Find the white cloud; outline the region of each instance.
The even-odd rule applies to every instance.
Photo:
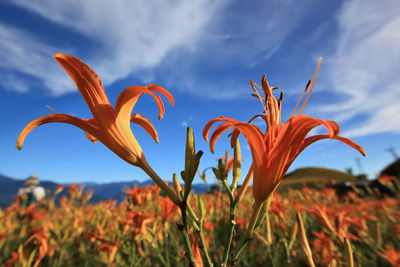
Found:
[[[14,90],[20,92],[26,92],[31,85],[42,86],[38,79],[43,82],[45,87],[49,88],[54,94],[58,94],[73,90],[64,74],[54,69],[55,63],[49,55],[55,54],[54,48],[48,46],[27,32],[11,27],[0,24],[0,85],[9,90]],[[28,84],[21,78],[21,73],[33,79]]]
[[[201,97],[226,100],[239,98],[251,92],[248,82],[252,75],[257,75],[252,68],[258,64],[265,64],[271,57],[277,53],[289,36],[296,28],[312,3],[308,1],[299,6],[294,0],[284,1],[264,1],[250,1],[245,3],[238,1],[231,1],[215,19],[199,42],[194,54],[189,51],[180,51],[169,58],[165,68],[167,73],[163,73],[169,86],[176,87],[176,81],[179,81],[179,90]],[[264,66],[260,74],[265,72]]]
[[[332,113],[336,120],[343,121],[349,121],[357,116],[367,118],[353,123],[353,125],[342,134],[349,137],[387,132],[400,133],[400,122],[397,117],[400,112],[400,48],[400,6],[397,0],[374,1],[354,0],[345,2],[337,19],[339,28],[339,34],[336,52],[328,61],[334,91],[347,96],[348,100],[321,108],[321,110]]]
[[[53,22],[61,25],[99,44],[92,56],[88,58],[87,63],[94,66],[96,71],[106,85],[123,78],[137,70],[156,66],[170,50],[182,47],[193,47],[202,34],[205,27],[225,1],[212,1],[208,0],[188,1],[181,0],[175,1],[159,1],[155,0],[141,1],[135,1],[121,0],[117,1],[97,0],[80,1],[76,0],[63,1],[41,0],[36,1],[22,0],[17,0],[12,2]],[[60,87],[55,91],[54,84],[50,85],[51,75],[39,74],[51,71],[48,51],[53,49],[44,45],[33,36],[19,30],[12,30],[14,39],[1,38],[1,48],[10,44],[9,49],[13,49],[22,54],[30,54],[20,63],[15,63],[21,58],[13,59],[13,54],[3,55],[5,59],[19,65],[18,71],[35,76],[43,81],[49,89],[55,93],[60,93],[64,91],[74,90],[72,82],[67,85],[70,87]],[[32,70],[31,65],[38,66],[44,69]],[[38,48],[33,52],[31,48],[32,44]],[[29,65],[23,64],[29,60]]]
[[[83,53],[84,46],[75,48],[74,55],[85,55],[85,61],[94,68],[106,86],[133,73],[144,82],[154,82],[154,77],[159,78],[160,74],[155,75],[151,72],[162,63],[173,68],[162,78],[170,87],[183,92],[208,98],[227,99],[237,98],[248,91],[248,75],[239,85],[237,75],[220,76],[211,82],[203,76],[212,77],[212,73],[225,71],[227,64],[232,68],[250,67],[271,57],[280,47],[304,15],[310,3],[304,3],[299,7],[294,0],[286,1],[255,1],[245,5],[229,0],[163,1],[157,0],[139,1],[119,0],[115,1],[101,0],[89,0],[85,1],[71,0],[63,1],[41,0],[36,1],[24,0],[15,0],[10,2],[80,35],[97,44],[90,53]],[[39,63],[51,61],[48,50],[61,50],[41,44],[36,37],[19,31],[26,39],[24,43],[14,42],[14,46],[22,51],[29,51],[33,65],[37,62],[47,71],[55,69],[57,76],[66,75],[58,68]],[[51,92],[58,94],[76,89],[71,81],[66,82],[66,86],[58,86],[57,91],[53,87],[55,83],[50,74],[39,74],[39,70],[33,76],[39,78]],[[35,52],[28,49],[31,41],[40,45],[41,49]],[[172,62],[167,62],[172,51],[179,55]],[[18,70],[23,73],[30,73],[29,68],[23,66]],[[205,68],[207,73],[197,74],[199,68]]]

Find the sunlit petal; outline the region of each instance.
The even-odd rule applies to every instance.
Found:
[[[155,91],[160,93],[164,95],[168,99],[172,106],[174,105],[174,99],[172,95],[165,89],[159,85],[151,84],[153,85],[150,85],[146,86],[146,88],[152,91]]]
[[[203,130],[203,137],[208,143],[208,138],[209,132],[213,124],[217,122],[222,121],[234,123],[239,123],[239,121],[226,117],[222,116],[219,117],[209,121],[205,126]]]
[[[320,140],[325,139],[334,139],[342,142],[352,147],[358,151],[364,156],[366,156],[366,154],[363,148],[362,147],[351,140],[347,138],[339,136],[330,137],[329,135],[316,135],[314,136],[313,136],[306,138],[301,146],[298,151],[297,154],[299,154],[307,147],[313,143]]]
[[[60,64],[75,83],[78,89],[84,98],[93,115],[93,117],[98,119],[100,124],[102,124],[103,120],[109,120],[113,118],[113,110],[103,88],[102,83],[100,79],[97,75],[88,65],[76,58],[70,55],[59,53],[53,56],[56,61]],[[108,123],[105,123],[106,126]]]
[[[133,123],[140,125],[148,133],[149,133],[152,138],[158,143],[159,141],[158,135],[156,130],[152,123],[145,117],[139,114],[134,114],[130,117],[130,121]]]
[[[253,125],[245,123],[237,123],[233,126],[240,131],[246,140],[250,147],[252,153],[253,159],[254,164],[255,162],[255,168],[260,168],[263,164],[264,159],[266,155],[265,153],[266,149],[264,141],[264,137],[263,134],[259,128]]]
[[[216,141],[220,138],[219,137],[233,126],[233,124],[229,122],[228,122],[220,125],[216,128],[211,136],[210,142],[209,143],[210,147],[210,151],[213,153],[214,153],[214,149]]]
[[[117,100],[115,106],[116,120],[127,122],[129,123],[131,113],[133,108],[140,96],[144,94],[150,94],[155,100],[159,108],[159,117],[162,118],[165,109],[162,101],[159,96],[154,93],[150,90],[145,87],[139,86],[131,86],[122,91]]]
[[[32,130],[41,125],[49,123],[55,123],[55,122],[71,124],[81,129],[97,139],[102,139],[102,136],[99,130],[96,126],[89,122],[73,116],[65,114],[51,114],[36,119],[29,123],[22,131],[19,136],[17,140],[17,148],[22,150],[23,142],[26,137]]]

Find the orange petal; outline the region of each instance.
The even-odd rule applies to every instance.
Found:
[[[210,151],[213,153],[214,153],[214,149],[216,142],[220,136],[233,126],[234,126],[231,122],[227,122],[220,125],[215,129],[212,135],[209,143],[210,147]]]
[[[159,118],[162,118],[165,109],[162,101],[159,96],[155,94],[151,91],[145,87],[139,86],[131,86],[122,91],[117,100],[115,106],[115,111],[117,120],[120,120],[129,122],[131,113],[133,108],[140,96],[146,93],[152,95],[156,102],[159,108]]]
[[[140,96],[146,93],[152,95],[156,101],[158,105],[160,110],[160,114],[163,114],[164,110],[164,106],[159,96],[155,94],[151,91],[141,86],[132,86],[125,89],[119,96],[116,102],[115,109],[115,121],[119,130],[129,142],[133,148],[138,151],[141,151],[140,145],[137,142],[132,132],[130,127],[131,113],[133,108]]]
[[[329,136],[333,137],[336,136],[339,131],[339,127],[336,123],[332,121],[328,121],[317,119],[304,115],[292,116],[286,123],[285,122],[282,126],[275,141],[280,144],[279,148],[282,152],[286,151],[283,153],[296,152],[301,145],[309,132],[314,128],[322,124],[326,127],[329,133]]]
[[[139,114],[134,114],[130,117],[130,121],[133,123],[135,123],[143,127],[151,136],[155,141],[156,142],[158,143],[159,141],[158,135],[154,127],[150,121],[145,117]]]
[[[281,126],[271,148],[268,153],[268,165],[273,168],[276,173],[276,179],[280,179],[286,169],[287,166],[290,166],[292,155],[298,151],[304,140],[309,132],[315,127],[322,124],[324,122],[321,120],[312,118],[304,115],[292,117],[285,123]],[[329,122],[324,124],[328,127],[327,128],[331,126]],[[330,133],[334,133],[334,129],[332,128]]]
[[[153,84],[151,85],[146,86],[146,88],[152,91],[156,91],[161,93],[162,94],[167,97],[167,98],[173,107],[174,103],[174,99],[172,95],[167,90],[162,87],[158,85]]]
[[[101,118],[108,119],[112,112],[112,108],[103,88],[102,83],[100,79],[97,75],[88,65],[76,58],[70,55],[59,53],[53,56],[56,61],[60,64],[75,83],[78,89],[84,98],[90,109],[94,117],[94,118],[98,119],[99,123],[102,124]]]
[[[97,142],[97,138],[85,131],[84,132],[87,137],[91,142],[96,143]]]
[[[325,127],[328,131],[330,137],[337,136],[335,135],[339,134],[340,128],[338,124],[336,122],[332,121],[323,120],[319,119],[314,119],[320,122],[321,124],[325,126]]]
[[[235,123],[239,123],[239,121],[226,117],[222,116],[219,117],[211,120],[205,125],[205,126],[203,130],[203,137],[207,143],[208,141],[208,135],[211,128],[214,123],[220,121],[230,122]]]
[[[246,123],[237,123],[233,126],[240,131],[245,138],[250,147],[252,154],[255,169],[261,168],[261,167],[266,159],[266,147],[264,141],[264,136],[260,129],[257,127],[253,125]]]
[[[351,140],[347,138],[339,136],[330,137],[329,135],[314,135],[316,136],[312,136],[305,139],[302,145],[298,151],[298,155],[299,154],[307,147],[313,143],[320,140],[324,139],[328,139],[328,138],[337,140],[342,142],[352,147],[358,151],[364,156],[366,156],[366,154],[363,148],[362,147]]]
[[[85,131],[84,132],[85,134],[91,142],[95,143],[97,142],[97,138],[94,136]],[[83,120],[88,122],[92,124],[96,127],[98,127],[97,124],[96,120],[94,119],[83,119]]]
[[[52,115],[47,115],[36,119],[29,123],[22,131],[19,136],[17,140],[17,146],[16,146],[19,150],[22,149],[23,144],[24,140],[29,133],[30,132],[37,127],[44,124],[58,122],[71,124],[83,130],[93,136],[99,139],[102,139],[99,129],[92,124],[86,121],[71,115],[63,114],[50,114]]]

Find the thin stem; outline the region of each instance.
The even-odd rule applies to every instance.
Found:
[[[255,225],[256,225],[258,217],[264,202],[255,202],[252,215],[248,226],[245,238],[234,255],[233,258],[232,262],[232,266],[236,265],[238,258],[240,254],[247,244],[252,238],[253,233]]]
[[[243,240],[243,241],[239,247],[239,248],[236,252],[233,257],[232,264],[232,266],[235,266],[238,260],[239,256],[247,244],[251,239],[247,237]]]
[[[140,167],[145,171],[148,176],[156,183],[171,200],[172,202],[178,206],[181,206],[181,201],[179,198],[169,186],[163,181],[145,160],[144,161]]]
[[[186,248],[187,250],[187,259],[189,260],[190,264],[190,266],[195,266],[195,260],[191,246],[190,239],[187,229],[186,207],[186,202],[182,202],[184,203],[180,206],[182,219],[183,226],[181,230]]]
[[[247,236],[250,240],[252,237],[252,233],[253,235],[254,228],[257,222],[258,217],[264,202],[255,201],[253,210],[248,227],[246,233]]]
[[[213,264],[209,256],[207,247],[204,239],[203,232],[203,222],[201,221],[200,225],[200,229],[199,233],[200,237],[200,242],[202,246],[202,251],[203,251],[206,258],[207,263],[209,267],[213,267]]]
[[[231,190],[228,185],[226,180],[223,180],[223,184],[226,189],[227,190],[230,202],[230,221],[227,239],[226,240],[222,262],[223,262],[223,266],[226,266],[228,261],[229,254],[231,249],[232,240],[234,232],[234,229],[236,225],[235,218],[235,209],[237,204],[234,200],[232,191]]]
[[[236,217],[234,217],[236,205],[230,207],[230,222],[229,227],[228,234],[225,245],[223,259],[222,258],[223,266],[226,266],[228,261],[229,253],[231,249],[232,239],[233,239],[234,229],[236,225],[236,223],[234,219]]]

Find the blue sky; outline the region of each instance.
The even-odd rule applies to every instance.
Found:
[[[184,168],[184,151],[186,127],[191,126],[194,130],[197,148],[205,152],[199,169],[216,164],[216,158],[223,155],[228,146],[228,141],[224,136],[218,141],[215,154],[211,154],[201,135],[205,122],[218,116],[226,116],[245,121],[261,111],[259,102],[250,95],[249,78],[257,82],[266,74],[272,86],[278,86],[284,91],[283,118],[287,119],[309,79],[313,76],[319,56],[324,58],[314,91],[304,111],[305,115],[337,121],[341,127],[341,135],[350,138],[364,147],[368,157],[364,158],[353,149],[337,141],[328,140],[315,143],[299,156],[290,169],[307,166],[320,166],[342,170],[351,166],[358,173],[355,158],[360,157],[362,167],[371,178],[394,158],[384,150],[392,146],[399,154],[400,118],[400,5],[397,0],[301,1],[236,1],[232,0],[166,1],[122,1],[93,0],[87,1],[7,0],[0,3],[0,173],[11,177],[24,178],[33,173],[38,174],[41,179],[63,183],[127,181],[147,179],[143,171],[127,164],[100,143],[94,144],[88,141],[82,131],[70,125],[48,124],[35,129],[27,138],[21,152],[15,148],[17,136],[26,124],[37,117],[52,113],[46,104],[59,112],[86,118],[92,117],[89,110],[74,84],[60,66],[51,58],[57,51],[74,55],[89,64],[102,80],[112,104],[122,90],[131,85],[159,84],[170,91],[177,101],[173,108],[167,102],[165,118],[158,122],[156,105],[150,96],[143,96],[133,110],[150,119],[158,131],[161,143],[157,144],[139,126],[131,126],[151,166],[166,180],[170,180],[174,172],[178,173]],[[243,173],[251,164],[251,153],[242,138]],[[317,128],[314,133],[325,131]]]

